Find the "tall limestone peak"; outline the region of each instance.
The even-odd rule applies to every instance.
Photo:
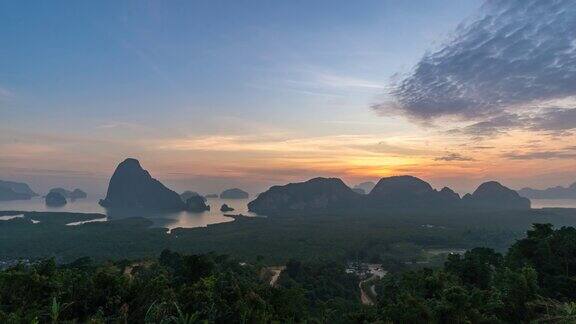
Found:
[[[156,210],[182,210],[186,209],[186,205],[177,193],[169,189],[156,179],[152,178],[148,171],[142,168],[139,161],[133,158],[128,158],[118,165],[110,181],[107,193],[106,198],[100,201],[101,206],[109,208],[132,208]]]

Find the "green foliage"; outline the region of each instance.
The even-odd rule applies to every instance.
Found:
[[[328,319],[347,309],[352,310],[358,307],[357,294],[357,279],[343,272],[342,265],[334,263],[302,264],[297,276],[282,278],[287,284],[273,288],[259,277],[263,269],[249,264],[240,265],[238,261],[225,256],[213,254],[195,255],[184,255],[164,250],[158,260],[122,261],[111,263],[95,264],[86,259],[59,266],[51,259],[27,266],[22,264],[0,272],[0,322],[5,323],[59,323],[71,321],[93,323],[240,323],[299,322],[310,320],[316,316]]]
[[[450,255],[442,267],[431,269],[424,268],[408,271],[396,271],[376,280],[377,303],[373,306],[360,305],[359,277],[345,272],[345,264],[340,261],[309,261],[290,259],[275,286],[271,287],[262,256],[252,265],[216,253],[188,255],[166,250],[161,252],[158,259],[123,260],[112,262],[95,262],[89,258],[82,258],[68,264],[58,265],[53,258],[30,264],[19,264],[0,272],[0,323],[311,323],[570,323],[576,321],[576,262],[576,229],[569,227],[554,229],[549,224],[535,224],[526,237],[515,242],[505,256],[488,248],[474,248],[461,255]]]
[[[553,230],[550,224],[535,224],[526,237],[513,245],[505,257],[488,248],[476,248],[466,252],[463,256],[455,255],[449,256],[443,268],[434,270],[426,269],[401,273],[385,277],[379,284],[379,318],[384,321],[403,323],[522,323],[533,321],[568,322],[575,320],[574,295],[572,288],[572,261],[566,256],[572,256],[576,251],[576,246],[571,243],[576,237],[576,230],[564,227],[558,230]],[[553,289],[549,286],[551,282],[555,283]]]
[[[150,258],[158,256],[164,249],[185,253],[199,254],[213,252],[230,255],[249,262],[263,261],[269,265],[285,264],[289,259],[297,259],[302,261],[359,259],[385,263],[388,270],[403,270],[405,263],[418,264],[429,261],[424,250],[431,249],[466,249],[484,245],[502,252],[521,237],[531,224],[545,219],[555,224],[576,226],[575,210],[540,210],[487,212],[433,210],[417,212],[409,212],[367,209],[362,211],[346,210],[328,213],[283,215],[265,218],[238,218],[233,222],[192,229],[175,229],[169,234],[163,228],[151,227],[153,222],[145,218],[117,218],[110,216],[110,221],[89,223],[78,226],[66,226],[67,223],[89,220],[105,216],[97,214],[63,213],[58,212],[24,213],[24,217],[0,222],[0,260],[28,259],[33,260],[54,257],[58,263],[66,263],[87,256],[96,261]],[[162,214],[152,214],[154,220],[163,220]],[[40,221],[35,225],[31,220]]]

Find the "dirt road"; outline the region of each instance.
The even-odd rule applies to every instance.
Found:
[[[268,270],[270,270],[273,274],[273,275],[270,280],[270,286],[275,287],[277,281],[279,277],[282,272],[286,267],[284,266],[278,266],[274,267],[269,267]]]

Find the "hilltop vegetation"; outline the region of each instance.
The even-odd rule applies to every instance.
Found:
[[[576,229],[567,227],[555,230],[548,224],[538,224],[510,248],[505,256],[487,248],[474,248],[463,256],[451,255],[442,268],[393,273],[377,282],[377,303],[373,306],[362,306],[359,301],[358,278],[344,271],[344,263],[289,261],[275,287],[271,287],[261,259],[249,265],[227,256],[213,254],[185,255],[164,250],[158,259],[96,263],[87,257],[58,267],[52,258],[29,266],[21,264],[0,273],[0,321],[4,323],[22,323],[70,321],[96,323],[257,323],[280,322],[354,323],[363,322],[424,323],[480,323],[539,322],[569,323],[576,320],[576,284],[573,278],[576,273]]]
[[[456,255],[450,256],[442,269],[433,270],[427,269],[396,274],[384,278],[379,286],[377,313],[372,317],[398,323],[525,323],[529,322],[548,323],[574,323],[576,319],[576,282],[573,277],[576,273],[576,229],[567,226],[553,231],[551,224],[535,224],[532,230],[527,231],[527,237],[515,243],[504,256],[486,248],[476,248],[466,253],[463,257]]]

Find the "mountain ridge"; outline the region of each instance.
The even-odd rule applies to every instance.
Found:
[[[248,209],[252,212],[266,214],[299,211],[327,211],[342,208],[354,209],[371,208],[404,209],[410,210],[431,208],[444,209],[470,208],[491,210],[512,209],[530,209],[530,200],[522,197],[516,192],[494,181],[482,183],[472,194],[467,194],[462,198],[455,192],[447,186],[438,191],[425,181],[413,176],[405,175],[381,178],[369,194],[359,194],[349,187],[339,178],[314,178],[304,182],[275,186],[260,194],[248,204]]]

